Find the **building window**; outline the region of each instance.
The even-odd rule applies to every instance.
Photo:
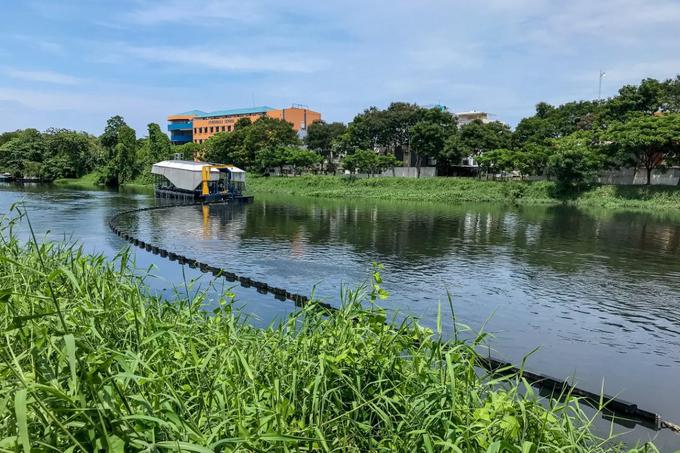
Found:
[[[221,129],[222,132],[225,132],[226,130],[225,126],[222,126]]]
[[[232,131],[232,127],[230,124],[228,127],[227,125],[227,129],[230,133]]]
[[[194,133],[197,133],[197,128],[194,128]]]
[[[210,129],[210,133],[213,133],[214,131],[214,127],[211,126]]]

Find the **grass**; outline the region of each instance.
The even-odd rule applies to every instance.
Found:
[[[590,433],[589,423],[573,399],[541,401],[519,376],[500,378],[480,374],[474,346],[485,339],[483,334],[473,342],[447,341],[410,318],[398,325],[386,324],[386,313],[373,303],[384,295],[377,272],[371,285],[342,293],[342,309],[331,314],[313,303],[278,324],[265,329],[254,328],[235,310],[233,295],[228,293],[209,311],[205,292],[189,300],[178,293],[174,301],[148,296],[144,282],[124,252],[113,263],[100,256],[85,255],[75,244],[20,242],[11,234],[14,220],[2,227],[0,249],[0,328],[3,332],[0,354],[0,451],[334,451],[597,452],[618,448]],[[650,444],[635,451],[657,451]]]
[[[61,185],[79,187],[84,187],[88,188],[100,186],[99,179],[100,175],[96,172],[92,172],[85,175],[79,178],[64,178],[55,180],[53,184]]]
[[[342,177],[312,175],[297,177],[263,177],[249,176],[248,182],[249,190],[255,193],[267,193],[287,195],[296,195],[325,198],[362,199],[375,199],[401,201],[420,201],[440,203],[468,203],[489,202],[523,204],[553,204],[566,203],[591,207],[623,208],[630,209],[680,209],[680,188],[664,186],[594,186],[581,192],[565,194],[560,193],[554,182],[547,181],[525,182],[516,181],[506,182],[480,180],[472,178],[381,178],[353,179]]]

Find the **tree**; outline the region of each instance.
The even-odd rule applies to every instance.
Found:
[[[300,170],[308,169],[315,165],[319,164],[323,158],[321,155],[311,151],[297,147],[288,147],[286,153],[287,163],[293,167],[294,174],[299,174]]]
[[[316,151],[325,156],[332,158],[333,144],[347,129],[346,125],[340,122],[328,123],[321,121],[312,123],[308,128],[305,142],[309,149]]]
[[[228,163],[250,170],[261,171],[267,167],[262,166],[263,159],[258,154],[265,152],[264,160],[274,151],[284,147],[299,145],[299,140],[296,133],[291,124],[286,121],[267,117],[260,117],[254,122],[239,120],[240,125],[231,132],[222,132],[214,135],[203,144],[203,152],[205,159],[213,162]]]
[[[299,145],[299,140],[297,134],[290,123],[286,121],[272,118],[264,116],[259,118],[249,126],[243,127],[240,131],[243,135],[242,147],[237,154],[237,158],[245,168],[254,168],[257,164],[257,156],[260,151],[267,149]]]
[[[130,181],[135,177],[135,164],[137,147],[137,143],[134,130],[126,125],[120,125],[117,129],[116,143],[113,156],[107,164],[104,171],[103,180],[105,184],[115,187]]]
[[[289,158],[290,150],[286,147],[280,147],[278,148],[265,148],[258,153],[258,161],[259,171],[263,173],[267,171],[270,168],[279,168],[279,173],[281,177],[284,174],[283,167],[289,163]]]
[[[334,159],[337,155],[338,143],[342,135],[346,133],[347,127],[342,123],[337,122],[331,123],[326,123],[323,121],[313,122],[308,128],[304,143],[312,150],[322,154],[327,160],[327,165],[325,169],[327,171],[331,168],[335,168],[334,163]]]
[[[515,152],[506,148],[501,148],[485,152],[480,155],[477,160],[481,169],[488,175],[489,173],[504,172],[512,170],[515,168]]]
[[[402,162],[392,155],[377,155],[376,158],[376,165],[375,163],[376,172],[381,173],[386,170],[390,169],[393,170],[395,166],[399,166]]]
[[[550,156],[550,148],[547,146],[535,143],[529,143],[524,146],[520,152],[524,154],[524,168],[520,170],[523,175],[526,174],[542,175],[545,171],[548,165],[548,161]]]
[[[43,135],[37,129],[27,129],[20,131],[12,138],[0,147],[0,168],[11,173],[15,177],[42,177],[42,172],[43,168],[42,163],[46,154],[46,142]]]
[[[43,177],[48,180],[53,180],[59,178],[77,178],[93,170],[102,158],[100,149],[95,138],[87,134],[64,129],[48,129],[44,135],[46,146],[46,156],[44,163]]]
[[[664,84],[655,79],[648,78],[641,81],[640,86],[630,85],[626,85],[619,89],[618,96],[610,99],[606,106],[606,112],[609,119],[617,121],[624,121],[631,113],[635,114],[641,112],[650,115],[656,112],[663,110],[665,88]]]
[[[189,160],[196,158],[203,158],[203,148],[202,144],[191,142],[186,143],[172,146],[171,150],[173,154],[178,153],[183,155],[184,159]]]
[[[411,138],[410,146],[412,151],[416,152],[416,169],[417,177],[419,178],[423,158],[436,158],[440,156],[443,151],[446,139],[446,134],[444,128],[438,124],[429,122],[422,121],[417,123],[412,127],[410,132]]]
[[[516,147],[521,147],[528,143],[546,145],[550,140],[568,135],[579,130],[591,130],[600,127],[600,120],[602,108],[602,103],[598,101],[580,101],[571,102],[555,107],[543,102],[536,105],[536,111],[535,115],[521,120],[517,126],[513,135],[513,142]]]
[[[201,150],[204,159],[211,162],[222,163],[227,163],[235,165],[239,167],[245,168],[245,162],[241,160],[243,154],[242,150],[244,137],[243,127],[230,132],[219,133],[212,136],[205,142],[201,144]]]
[[[343,168],[350,171],[351,173],[360,172],[366,173],[370,175],[372,174],[376,159],[377,153],[371,150],[357,150],[357,151],[344,157],[342,161]]]
[[[613,123],[609,128],[606,134],[606,139],[608,143],[608,148],[620,165],[632,164],[638,169],[644,168],[646,172],[646,185],[651,184],[651,174],[654,169],[661,169],[680,160],[680,114],[662,114],[658,115],[636,115],[627,121]]]
[[[247,117],[242,117],[244,118],[239,118],[236,122],[234,126],[234,130],[239,130],[237,129],[245,128],[252,125],[252,121],[251,119]]]
[[[462,126],[459,130],[458,139],[458,143],[463,154],[469,156],[473,155],[478,156],[484,153],[495,149],[510,148],[511,144],[512,133],[509,127],[505,124],[497,121],[486,123],[476,120]]]
[[[593,178],[603,167],[605,160],[603,155],[594,148],[595,137],[593,133],[588,131],[580,131],[553,141],[553,152],[549,158],[549,167],[550,171],[556,178],[561,187],[578,187]]]
[[[127,126],[122,116],[117,115],[107,119],[107,124],[103,133],[99,138],[101,144],[107,152],[107,158],[112,158],[115,151],[115,147],[118,143],[119,131],[123,126]]]
[[[149,162],[146,163],[150,166],[152,164],[169,158],[171,154],[171,144],[167,135],[163,132],[158,124],[154,123],[148,123],[148,154]]]

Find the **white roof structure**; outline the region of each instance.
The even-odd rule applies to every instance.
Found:
[[[215,165],[210,163],[179,160],[168,160],[156,163],[152,165],[151,173],[164,176],[177,188],[189,191],[196,190],[198,186],[202,183],[202,167]],[[232,165],[225,166],[231,173],[231,177],[232,181],[245,182],[245,171]],[[217,168],[212,168],[210,174],[210,180],[215,181],[219,179],[220,170]]]

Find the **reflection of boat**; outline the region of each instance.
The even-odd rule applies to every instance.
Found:
[[[176,160],[169,160],[153,164],[151,172],[155,179],[155,192],[157,197],[170,198],[176,198],[206,201],[233,200],[252,201],[253,197],[243,195],[245,188],[245,171],[232,165]]]
[[[18,178],[11,179],[15,182],[20,183],[32,183],[36,184],[42,182],[42,180],[38,177],[30,176]]]

